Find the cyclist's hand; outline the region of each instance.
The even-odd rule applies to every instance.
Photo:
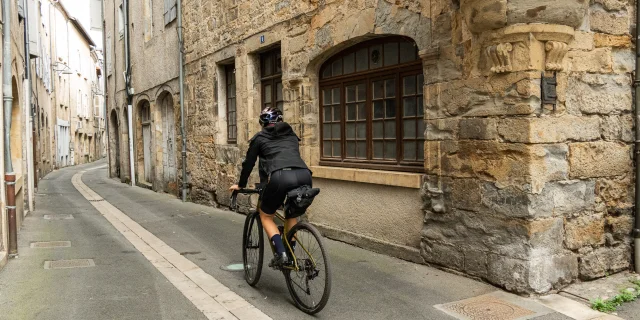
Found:
[[[229,189],[229,191],[239,191],[241,189],[237,184],[232,186]]]

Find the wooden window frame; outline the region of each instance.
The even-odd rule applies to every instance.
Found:
[[[225,90],[226,108],[227,130],[227,144],[237,144],[237,90],[235,72],[235,64],[231,64],[224,67],[225,73]],[[232,84],[233,86],[233,90],[228,90]],[[233,110],[231,110],[232,101],[234,106]]]
[[[364,42],[349,48],[337,54],[324,63],[320,70],[319,97],[320,151],[320,165],[328,166],[380,170],[412,172],[424,172],[424,154],[421,158],[417,153],[417,160],[413,161],[404,160],[404,133],[403,129],[404,121],[404,99],[403,77],[423,74],[422,63],[416,52],[415,60],[388,66],[384,66],[384,56],[379,56],[382,66],[374,69],[369,68],[365,71],[358,71],[345,75],[344,74],[327,78],[323,78],[324,69],[332,66],[333,62],[360,50],[377,44],[383,47],[385,43],[409,41],[405,38],[397,37],[389,37]],[[396,132],[395,141],[396,145],[395,160],[373,159],[373,92],[372,87],[374,80],[395,79],[395,126]],[[366,113],[366,151],[367,159],[357,159],[358,152],[356,148],[355,158],[348,158],[346,147],[347,142],[346,131],[347,114],[346,105],[346,90],[348,86],[365,83],[366,93],[365,107]],[[323,90],[339,87],[341,94],[339,108],[341,112],[340,120],[341,136],[340,134],[341,148],[340,157],[333,157],[325,156],[324,149],[325,138],[324,133],[324,97]],[[421,140],[424,144],[424,137],[420,138],[422,133],[416,132],[416,146]],[[357,70],[357,59],[354,59],[354,70]],[[423,93],[418,96],[416,87],[416,96],[424,97]],[[371,52],[368,57],[368,64],[371,58]]]
[[[260,64],[261,86],[261,110],[266,108],[268,106],[276,106],[283,112],[284,112],[283,108],[284,104],[282,88],[281,47],[276,48],[260,54]],[[267,92],[271,94],[271,100],[266,103],[266,98]],[[266,73],[268,65],[271,69],[271,73]],[[278,85],[280,85],[280,92],[278,92]],[[280,99],[278,99],[278,93],[280,93]],[[269,86],[270,90],[265,89]]]

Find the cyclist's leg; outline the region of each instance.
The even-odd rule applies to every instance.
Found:
[[[266,232],[276,251],[277,256],[281,256],[285,254],[285,248],[279,231],[277,226],[273,220],[274,214],[283,202],[286,195],[282,186],[282,171],[277,171],[272,173],[266,186],[262,194],[259,212],[260,210],[260,216],[263,227]]]
[[[260,217],[262,224],[263,227],[269,238],[270,240],[274,235],[279,234],[279,231],[276,224],[273,219],[274,219],[274,215],[265,213],[261,208],[260,211]]]

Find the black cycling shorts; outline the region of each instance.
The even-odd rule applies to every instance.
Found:
[[[312,180],[311,173],[308,169],[288,168],[273,172],[270,176],[269,181],[262,192],[260,209],[265,213],[270,215],[275,214],[278,208],[283,204],[288,192],[300,186],[305,185],[312,186]]]

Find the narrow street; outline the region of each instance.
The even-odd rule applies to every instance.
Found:
[[[49,174],[40,184],[37,199],[38,209],[26,219],[20,235],[18,258],[11,260],[0,273],[0,319],[194,319],[217,318],[198,309],[198,299],[181,291],[168,276],[156,267],[157,261],[151,261],[128,240],[136,222],[159,240],[148,241],[150,246],[163,242],[240,297],[237,303],[249,303],[272,319],[299,319],[310,318],[294,307],[282,275],[266,267],[259,283],[254,289],[245,283],[242,272],[225,271],[221,267],[241,262],[241,238],[244,215],[180,201],[171,196],[129,186],[107,178],[106,161],[92,164],[63,169]],[[483,283],[428,267],[399,260],[326,239],[333,268],[332,294],[327,307],[315,317],[322,319],[454,319],[433,306],[496,292],[500,290]],[[72,182],[73,176],[80,177],[82,183],[132,220],[128,225],[130,230],[114,225],[83,196]],[[93,259],[94,265],[86,268],[44,269],[45,261],[62,259]],[[33,242],[70,241],[70,247],[50,248],[31,248]],[[572,319],[539,306],[543,313],[536,319]],[[242,318],[238,312],[235,317]]]

